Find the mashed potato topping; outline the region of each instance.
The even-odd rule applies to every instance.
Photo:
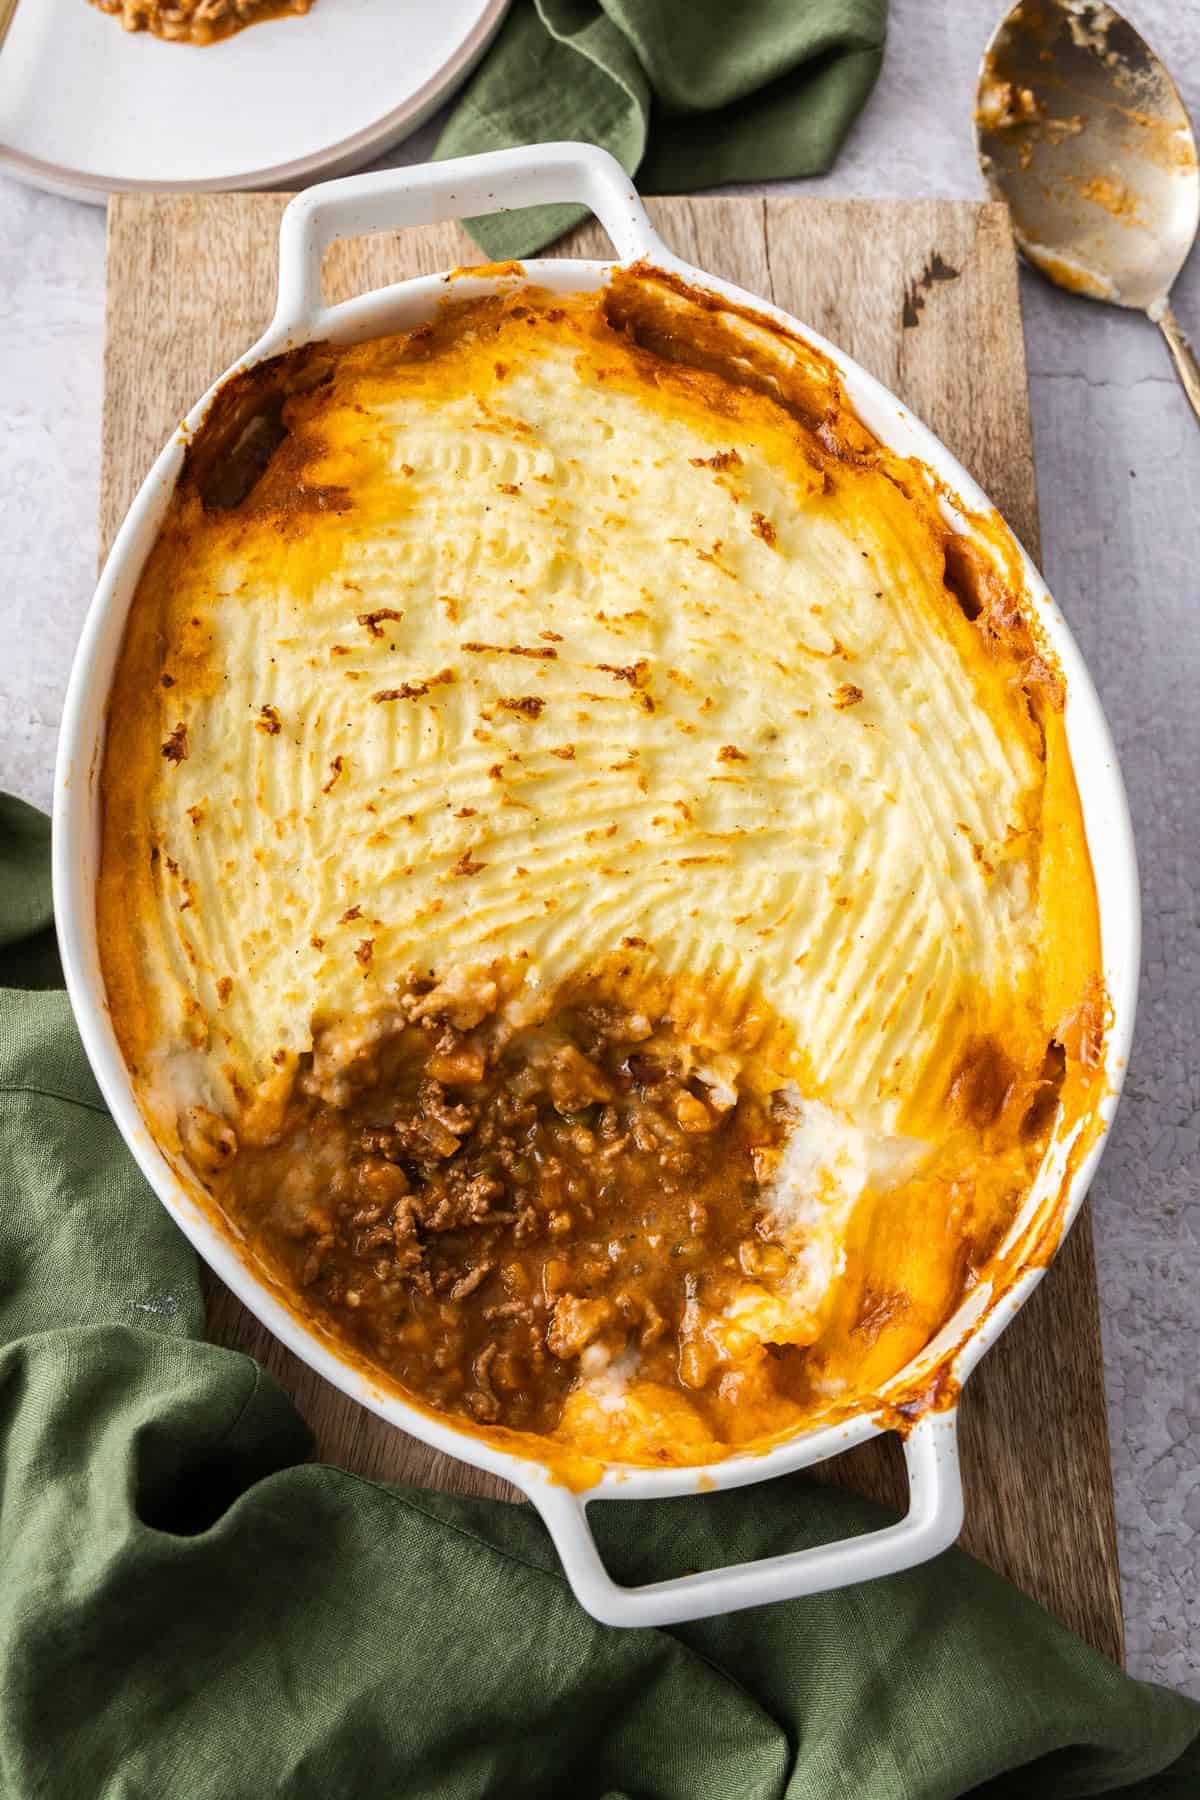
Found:
[[[558,299],[514,280],[499,296],[448,304],[431,327],[349,348],[311,346],[230,382],[197,440],[136,596],[114,688],[106,763],[100,932],[113,1018],[155,1132],[223,1198],[239,1164],[290,1141],[296,1102],[347,1110],[346,1068],[425,1018],[493,1058],[572,994],[639,1020],[718,1122],[750,1096],[770,1126],[737,1139],[759,1234],[785,1261],[680,1292],[670,1335],[680,1392],[662,1369],[640,1391],[637,1334],[609,1321],[560,1393],[558,1419],[515,1417],[607,1453],[695,1461],[732,1441],[791,1427],[827,1399],[889,1376],[940,1324],[1015,1215],[1061,1108],[1081,1115],[1095,1089],[1102,1011],[1095,895],[1062,727],[1062,683],[1023,609],[1015,556],[995,521],[955,533],[928,472],[881,449],[846,407],[833,369],[799,341],[642,270],[597,293]],[[698,1415],[694,1395],[738,1372],[767,1345],[804,1352],[806,1380]],[[384,1355],[378,1332],[359,1348],[436,1405],[457,1406]],[[425,1240],[421,1157],[395,1152]]]

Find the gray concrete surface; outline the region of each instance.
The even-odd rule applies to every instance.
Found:
[[[1200,432],[1176,386],[1156,331],[1143,320],[1059,295],[1028,273],[1023,286],[1047,577],[1082,644],[1113,728],[1128,782],[1141,860],[1147,923],[1139,1027],[1126,1098],[1094,1191],[1111,1434],[1131,1670],[1200,1695],[1200,1087],[1200,593]],[[61,693],[94,576],[103,303],[104,215],[0,180],[0,785],[47,802]],[[894,0],[885,74],[833,173],[807,190],[842,195],[981,195],[969,126],[974,72],[1001,0]],[[1194,118],[1200,118],[1200,9],[1177,0],[1129,0],[1127,10],[1176,73]],[[1200,257],[1194,257],[1178,288],[1178,312],[1200,340]],[[416,160],[434,139],[428,127],[393,160]]]

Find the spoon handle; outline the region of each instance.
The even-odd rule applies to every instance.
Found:
[[[1156,319],[1168,344],[1179,378],[1196,416],[1200,421],[1200,363],[1186,335],[1171,309],[1168,305]]]

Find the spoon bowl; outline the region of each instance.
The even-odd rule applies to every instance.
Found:
[[[1200,227],[1200,175],[1195,138],[1179,92],[1165,67],[1131,24],[1101,0],[1019,0],[998,26],[985,52],[978,85],[975,125],[981,167],[991,192],[1009,205],[1018,248],[1047,277],[1072,293],[1147,312],[1168,337],[1182,380],[1200,417],[1200,370],[1170,309],[1169,294]]]

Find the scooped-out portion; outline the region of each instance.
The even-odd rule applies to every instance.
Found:
[[[705,1459],[803,1421],[872,1362],[891,1370],[922,1345],[960,1296],[962,1280],[993,1248],[988,1226],[946,1198],[971,1189],[976,1151],[868,1136],[757,1062],[752,1034],[722,1051],[703,1052],[680,1037],[670,1015],[648,1016],[610,998],[619,982],[597,981],[535,1002],[501,972],[482,969],[413,984],[389,1013],[320,1038],[268,1140],[236,1150],[216,1120],[195,1111],[188,1122],[195,1162],[208,1165],[219,1202],[316,1318],[427,1404],[479,1424],[561,1437],[586,1454],[675,1460],[688,1452]],[[1039,1162],[1062,1080],[1062,1056],[1006,1099],[1012,1143],[997,1152],[1015,1194]],[[924,1279],[896,1285],[906,1251],[888,1248],[888,1209],[903,1184],[903,1229],[939,1233],[944,1249],[927,1243]]]
[[[716,1407],[710,1436],[723,1436],[721,1397],[707,1391],[717,1356],[706,1339],[700,1312],[714,1320],[759,1270],[798,1280],[773,1236],[763,1199],[785,1124],[775,1097],[742,1090],[670,1037],[663,1023],[583,993],[552,1009],[497,1006],[497,985],[484,976],[478,1008],[455,1000],[453,1025],[437,988],[424,983],[352,1048],[316,1055],[273,1143],[244,1150],[216,1185],[223,1202],[320,1312],[371,1359],[432,1404],[483,1423],[553,1433],[574,1390],[613,1410],[630,1377],[695,1396],[697,1430]]]
[[[232,379],[197,435],[135,597],[114,683],[104,770],[98,929],[112,1018],[150,1128],[296,1312],[380,1379],[477,1432],[515,1434],[535,1450],[640,1464],[704,1463],[864,1405],[919,1404],[896,1380],[974,1288],[1012,1276],[1006,1240],[1053,1142],[1066,1172],[1094,1129],[1105,1021],[1095,889],[1066,740],[1063,680],[1029,610],[1014,546],[997,519],[955,517],[930,471],[881,447],[851,411],[828,361],[775,325],[642,268],[589,293],[555,297],[511,275],[484,297],[450,298],[427,326],[358,346],[309,345]]]

